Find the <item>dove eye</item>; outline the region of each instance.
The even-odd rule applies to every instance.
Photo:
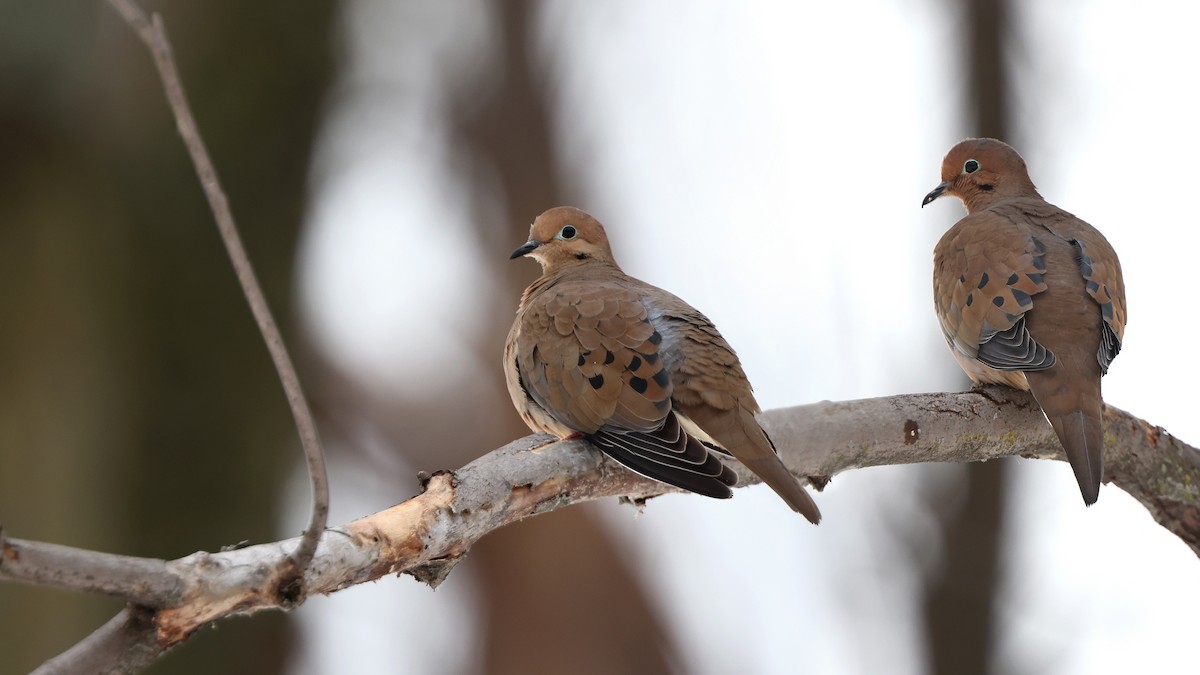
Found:
[[[560,231],[558,237],[564,240],[569,240],[575,238],[577,235],[577,231],[575,227],[571,225],[565,225]]]
[[[974,159],[969,159],[964,163],[963,170],[965,173],[970,174],[975,172],[981,167],[978,161]]]

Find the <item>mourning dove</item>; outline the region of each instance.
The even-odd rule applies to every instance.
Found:
[[[779,459],[773,444],[754,416],[760,410],[736,353],[704,315],[673,294],[624,274],[615,261],[603,226],[588,214],[572,207],[557,207],[543,213],[532,223],[529,241],[512,253],[511,258],[531,256],[541,264],[544,273],[524,291],[505,349],[504,368],[509,391],[516,408],[529,427],[564,439],[582,436],[606,454],[636,473],[709,497],[729,498],[737,475],[716,454],[727,451],[770,486],[795,510],[816,524],[821,516],[813,500]]]
[[[1124,285],[1117,255],[1105,237],[1091,225],[1045,201],[1036,190],[1021,156],[1007,144],[993,139],[966,139],[950,149],[941,167],[942,182],[923,199],[922,207],[943,195],[959,197],[969,213],[948,230],[935,247],[933,283],[937,315],[954,357],[974,383],[1001,383],[1032,392],[1062,443],[1086,504],[1096,502],[1102,477],[1102,418],[1101,377],[1120,350],[1126,321]]]

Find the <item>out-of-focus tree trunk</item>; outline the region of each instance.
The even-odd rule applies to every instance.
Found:
[[[488,57],[487,87],[449,95],[451,123],[447,138],[458,165],[472,169],[459,175],[459,192],[471,201],[476,230],[468,236],[484,254],[485,277],[496,281],[476,291],[486,297],[474,305],[489,310],[471,315],[469,342],[477,354],[462,360],[489,370],[447,370],[448,381],[463,378],[453,397],[432,396],[426,391],[403,392],[390,397],[337,371],[331,361],[327,381],[345,394],[330,398],[325,384],[320,407],[339,431],[352,435],[364,416],[417,468],[428,471],[459,466],[475,458],[482,448],[496,446],[529,433],[512,407],[503,382],[500,355],[522,289],[537,276],[537,266],[528,260],[510,261],[508,254],[527,239],[529,222],[544,209],[570,201],[564,193],[549,128],[551,113],[532,50],[538,3],[524,0],[491,5],[498,24],[497,53]],[[456,574],[475,573],[481,581],[482,667],[487,673],[666,673],[674,661],[673,648],[637,578],[618,551],[610,533],[588,508],[577,508],[549,514],[499,530],[478,543]],[[397,480],[413,484],[411,475]],[[404,30],[423,30],[414,23]]]
[[[672,648],[635,575],[617,552],[615,541],[602,524],[585,509],[568,509],[493,533],[476,547],[472,562],[482,577],[486,599],[485,671],[491,673],[653,673],[667,671]],[[528,238],[528,225],[540,211],[567,201],[557,174],[549,126],[548,98],[536,77],[537,63],[530,55],[537,2],[523,0],[502,4],[503,89],[466,125],[465,135],[473,153],[489,160],[497,168],[504,192],[503,211],[485,211],[493,202],[480,199],[481,238],[494,239],[486,229],[498,220],[506,224],[507,240],[495,253],[496,278],[508,281],[495,289],[500,296],[493,305],[511,313],[524,286],[537,274],[536,266],[509,261],[506,253]],[[495,362],[506,335],[498,330],[478,343],[485,359]],[[526,433],[516,415],[506,415],[500,425],[514,435]]]
[[[145,48],[106,3],[0,3],[0,277],[0,520],[12,535],[167,558],[238,542],[276,539],[280,482],[297,460],[295,434],[279,384],[215,230],[197,179],[185,154]],[[289,325],[292,256],[305,195],[308,154],[331,65],[330,32],[333,3],[211,1],[150,3],[166,19],[188,93],[272,308],[284,329]],[[79,640],[120,608],[115,601],[0,585],[0,647],[5,669],[23,672]],[[278,673],[287,656],[286,620],[280,615],[207,632],[153,668],[155,672]]]
[[[987,672],[996,661],[991,651],[996,631],[995,600],[999,585],[999,562],[1009,460],[965,465],[965,497],[957,508],[934,508],[941,521],[944,545],[940,574],[930,579],[926,588],[925,611],[931,671],[940,675]],[[971,135],[1009,139],[1010,83],[1008,52],[1011,44],[1009,0],[962,0],[962,29],[957,32],[963,38],[956,51],[967,55],[966,90]]]

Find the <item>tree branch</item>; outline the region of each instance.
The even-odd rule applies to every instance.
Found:
[[[313,418],[293,364],[258,282],[242,242],[226,197],[187,100],[174,60],[173,51],[160,15],[148,16],[134,0],[108,0],[147,46],[152,55],[178,128],[198,175],[237,277],[279,376],[297,428],[308,468],[312,498],[310,522],[290,559],[293,575],[298,579],[314,554],[320,534],[328,522],[329,489],[324,457]],[[300,595],[297,588],[292,594]]]
[[[34,671],[32,675],[69,675],[77,673],[93,673],[102,674],[135,672],[153,663],[166,652],[166,648],[160,645],[156,634],[153,609],[134,607],[127,607],[83,640],[61,654],[47,661]]]
[[[170,563],[162,560],[119,555],[39,542],[7,539],[0,535],[0,579],[36,585],[114,596],[131,603],[151,608],[170,606],[180,600],[185,583],[170,567]]]
[[[164,650],[187,639],[198,628],[225,617],[275,608],[287,609],[315,593],[325,594],[394,573],[407,573],[435,588],[478,539],[491,531],[521,519],[585,501],[618,496],[640,501],[675,489],[626,471],[580,440],[557,442],[544,434],[513,441],[458,470],[423,477],[424,492],[400,504],[324,533],[303,579],[303,595],[289,596],[287,575],[279,570],[298,540],[287,540],[216,553],[199,552],[171,562],[95,553],[0,537],[0,578],[114,595],[152,609],[157,649]],[[1063,459],[1062,449],[1030,394],[1000,387],[989,387],[965,393],[920,394],[842,402],[827,402],[766,412],[762,419],[791,471],[822,483],[834,474],[861,467],[922,462],[966,462],[1013,456]],[[1151,511],[1157,521],[1200,554],[1200,451],[1128,413],[1109,407],[1105,414],[1106,479],[1133,495]],[[148,571],[146,585],[120,569],[124,564]],[[114,627],[108,630],[126,637],[88,638],[104,645],[129,636]],[[738,467],[744,485],[754,478]]]

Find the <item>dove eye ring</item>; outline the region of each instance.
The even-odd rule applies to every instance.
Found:
[[[967,159],[963,166],[963,171],[967,174],[971,174],[979,170],[980,166],[979,162],[974,159]]]
[[[571,225],[566,225],[559,231],[558,238],[565,240],[569,240],[575,238],[577,235],[577,231],[575,227]]]

